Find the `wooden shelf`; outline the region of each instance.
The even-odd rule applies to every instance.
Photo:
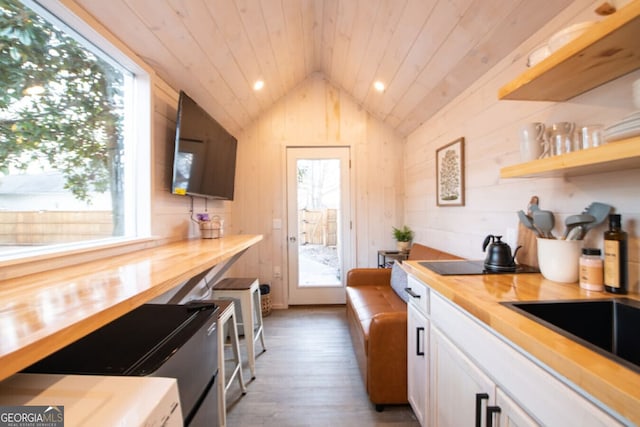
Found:
[[[514,165],[502,168],[500,172],[500,178],[514,178],[554,176],[573,176],[607,172],[628,169],[640,168],[640,136],[628,139],[611,142],[599,147],[588,149],[566,154]]]
[[[498,93],[499,99],[553,101],[565,101],[640,68],[640,0],[635,0],[592,27],[577,39],[559,49],[547,58],[524,72],[518,77],[501,88]]]

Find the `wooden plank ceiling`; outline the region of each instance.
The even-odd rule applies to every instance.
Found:
[[[323,74],[332,84],[345,90],[369,112],[395,129],[402,136],[409,134],[570,3],[570,0],[110,0],[76,0],[80,5],[93,15],[153,67],[161,78],[177,90],[185,90],[234,135],[252,123],[264,111],[315,72]],[[378,79],[387,85],[383,94],[374,90],[373,84]],[[252,88],[258,78],[266,83],[259,93]]]

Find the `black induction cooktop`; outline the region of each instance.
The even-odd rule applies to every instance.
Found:
[[[539,269],[531,266],[520,264],[516,265],[515,269],[487,269],[484,265],[484,261],[480,260],[472,260],[470,261],[426,261],[418,262],[420,265],[440,275],[472,275],[495,274],[510,274],[533,273],[539,273]]]

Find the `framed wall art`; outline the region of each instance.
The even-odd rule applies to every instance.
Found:
[[[436,150],[436,184],[437,206],[464,206],[465,202],[464,193],[465,188],[464,183],[465,179],[464,170],[464,136]]]

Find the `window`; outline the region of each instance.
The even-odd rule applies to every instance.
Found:
[[[142,70],[129,66],[133,62],[91,32],[91,41],[81,35],[77,23],[73,30],[52,14],[71,16],[61,5],[53,14],[32,2],[13,0],[0,0],[0,258],[31,255],[35,252],[61,251],[72,246],[98,244],[102,242],[148,235],[149,154],[148,143],[149,112],[148,81]]]

